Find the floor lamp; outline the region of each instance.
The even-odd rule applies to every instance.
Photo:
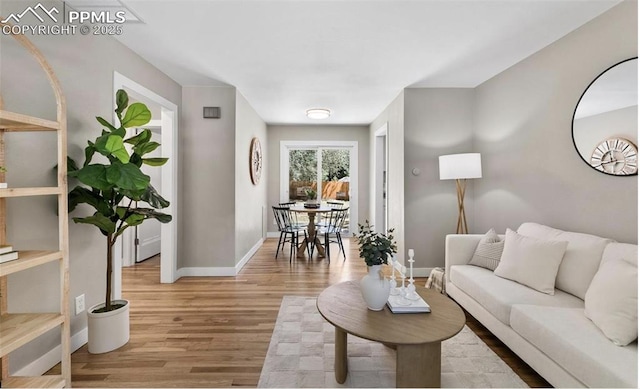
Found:
[[[444,155],[439,157],[439,164],[440,180],[456,179],[456,183],[458,202],[458,210],[459,212],[457,226],[457,234],[467,234],[468,230],[464,207],[464,198],[466,186],[466,179],[482,178],[481,159],[480,153],[466,153],[460,154]]]

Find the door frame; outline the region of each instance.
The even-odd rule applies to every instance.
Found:
[[[388,123],[384,123],[379,129],[375,131],[374,154],[374,207],[375,213],[373,219],[373,223],[377,232],[385,233],[389,222],[388,186],[389,180],[389,160]],[[383,141],[379,138],[384,138],[384,149],[382,157],[378,147],[378,142]],[[384,225],[380,227],[379,217],[384,217]],[[386,181],[383,177],[382,171],[386,171]],[[385,170],[380,170],[382,168]]]
[[[295,141],[280,141],[280,187],[279,194],[280,202],[288,201],[289,195],[289,149],[345,148],[350,149],[349,189],[350,208],[349,209],[350,215],[349,232],[353,234],[357,233],[359,200],[358,195],[358,176],[359,172],[358,163],[358,141],[327,141],[323,140],[309,141]],[[356,199],[354,207],[353,203],[352,198]],[[320,166],[320,158],[317,165]]]
[[[113,86],[115,95],[116,90],[125,88],[130,89],[161,106],[161,141],[163,149],[163,155],[169,159],[162,169],[162,195],[170,202],[170,206],[163,211],[172,215],[172,222],[161,225],[161,250],[160,283],[174,283],[177,278],[177,227],[179,218],[178,211],[178,184],[177,180],[178,164],[178,109],[177,105],[114,70]],[[122,269],[123,257],[128,261],[135,256],[135,239],[133,229],[127,229],[115,245],[113,273],[114,277],[113,298],[121,298],[122,288]]]

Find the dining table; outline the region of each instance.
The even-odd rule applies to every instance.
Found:
[[[317,208],[305,207],[301,203],[290,207],[290,211],[298,213],[307,213],[309,221],[307,228],[307,237],[300,244],[297,251],[297,258],[305,258],[305,248],[311,244],[315,244],[315,247],[318,253],[318,257],[321,258],[325,256],[325,249],[318,238],[315,235],[316,230],[315,221],[316,215],[331,212],[333,208],[323,205]],[[315,238],[315,242],[311,241]]]

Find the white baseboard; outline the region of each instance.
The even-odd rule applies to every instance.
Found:
[[[205,276],[209,277],[232,276],[237,275],[240,271],[263,244],[264,240],[261,238],[238,263],[235,267],[188,267],[177,269],[177,278],[184,277],[192,277]]]
[[[262,245],[264,241],[265,240],[261,238],[249,251],[241,260],[241,261],[237,263],[235,269],[237,275],[240,271],[252,257]]]
[[[181,268],[177,270],[177,278],[184,277],[211,276],[236,276],[236,271],[235,267],[187,267],[185,268]]]
[[[14,376],[38,376],[42,375],[56,365],[61,362],[61,346],[59,345],[32,362],[14,372],[11,372],[10,375]],[[86,327],[74,335],[73,335],[70,342],[71,352],[74,352],[88,342],[88,331]]]
[[[430,275],[431,271],[434,268],[429,267],[427,268],[415,268],[413,269],[414,277],[427,277]],[[407,276],[409,275],[407,272]]]
[[[274,231],[276,232],[270,231],[272,232],[267,232],[266,238],[279,238],[280,236],[280,232]]]

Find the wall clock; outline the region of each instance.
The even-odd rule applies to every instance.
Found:
[[[590,163],[595,169],[608,174],[621,176],[637,174],[638,170],[638,154],[637,148],[631,141],[624,138],[617,137],[613,137],[605,140],[598,144],[592,153]]]
[[[250,149],[250,161],[249,159],[250,167],[250,174],[251,180],[254,185],[258,184],[260,180],[263,162],[262,159],[262,153],[260,141],[257,137],[254,137],[251,142]]]

